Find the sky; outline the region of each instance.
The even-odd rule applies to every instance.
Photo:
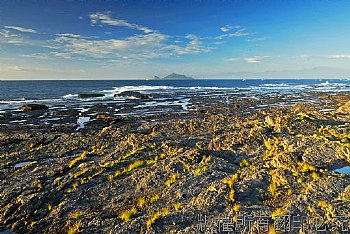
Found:
[[[277,1],[261,0],[183,1],[155,0],[139,1],[83,0],[78,1],[50,0],[0,0],[0,79],[148,79],[154,76],[164,76],[174,72],[198,78],[350,78],[350,26],[349,22],[350,1],[311,0],[297,1],[281,0]]]

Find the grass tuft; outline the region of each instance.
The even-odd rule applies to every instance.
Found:
[[[128,209],[130,210],[125,210],[125,211],[121,213],[119,217],[125,222],[129,221],[129,220],[137,215],[137,209],[133,207],[134,208]]]
[[[83,151],[81,155],[75,158],[69,162],[68,167],[71,168],[78,162],[82,160],[86,157],[87,153],[87,151]]]

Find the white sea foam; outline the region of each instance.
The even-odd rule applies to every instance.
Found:
[[[61,100],[59,99],[17,99],[13,100],[0,100],[0,104],[18,104],[35,103],[52,102],[53,102]]]
[[[96,104],[104,103],[105,104],[113,103],[122,106],[124,102],[130,104],[135,103],[137,111],[147,111],[146,107],[159,106],[164,107],[165,112],[168,106],[181,105],[185,111],[189,104],[184,104],[194,95],[202,97],[210,97],[219,98],[222,96],[224,101],[226,96],[235,96],[239,99],[249,98],[250,99],[260,99],[260,96],[265,96],[278,97],[279,93],[293,95],[294,101],[300,99],[306,102],[313,102],[312,97],[308,98],[306,91],[329,92],[346,91],[350,91],[350,82],[337,80],[331,80],[327,81],[323,80],[318,81],[306,82],[290,81],[286,80],[278,82],[267,81],[261,82],[252,82],[248,80],[244,83],[226,83],[235,87],[222,87],[221,82],[204,83],[200,81],[191,86],[155,85],[157,86],[147,85],[131,85],[116,87],[111,86],[110,89],[106,88],[102,90],[93,90],[87,91],[93,93],[100,93],[106,95],[102,97],[80,99],[78,95],[79,91],[73,92],[56,98],[38,99],[36,100],[32,98],[26,99],[0,100],[0,113],[8,109],[15,111],[19,110],[19,106],[29,103],[45,104],[50,106],[50,111],[58,109],[69,108],[73,107],[78,108],[83,116],[86,109]],[[141,100],[133,101],[134,97],[114,97],[114,95],[124,91],[135,91],[148,94],[153,97],[148,100]],[[169,100],[170,97],[181,98],[182,102]],[[163,103],[159,98],[165,98]],[[204,86],[199,85],[204,84]]]
[[[68,94],[66,95],[65,95],[61,98],[68,99],[74,99],[78,98],[78,94]]]
[[[274,87],[285,86],[291,86],[289,84],[281,83],[276,84],[272,84],[268,83],[269,84],[261,84],[260,86]]]
[[[140,86],[127,86],[115,87],[111,90],[104,90],[101,92],[109,93],[111,92],[116,93],[120,93],[126,91],[146,91],[163,90],[176,89],[176,87],[170,86],[148,86],[142,85]]]
[[[234,87],[223,87],[207,86],[194,86],[190,87],[178,87],[182,89],[197,90],[233,90],[238,88]]]
[[[332,83],[328,81],[315,85],[318,87],[345,87],[349,85],[350,84],[342,83]]]
[[[144,108],[160,106],[181,106],[183,110],[187,110],[189,109],[188,107],[189,103],[189,99],[180,99],[182,100],[166,101],[153,101],[147,102],[143,104],[135,106],[134,108]]]
[[[265,84],[259,85],[258,89],[263,90],[300,90],[312,88],[308,85],[304,85],[288,84],[282,83],[280,84]],[[254,87],[249,87],[252,88],[254,89]]]

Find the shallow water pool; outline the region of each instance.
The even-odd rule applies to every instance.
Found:
[[[335,170],[333,171],[344,174],[350,174],[350,166],[346,166]]]

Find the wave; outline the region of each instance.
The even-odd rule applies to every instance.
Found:
[[[22,99],[6,100],[0,100],[0,104],[18,104],[35,103],[41,103],[45,102],[46,103],[60,101],[61,99],[30,99],[20,98]]]
[[[78,94],[67,94],[63,96],[62,97],[62,98],[67,99],[76,99],[78,96]]]
[[[289,84],[281,83],[277,84],[273,84],[267,83],[269,84],[261,84],[260,86],[272,87],[287,86],[291,86]]]
[[[115,87],[111,90],[103,90],[102,92],[108,93],[111,92],[120,93],[126,91],[148,91],[161,90],[176,89],[176,87],[172,86],[148,86],[143,85],[139,86],[125,86]]]
[[[343,83],[332,83],[327,81],[316,85],[316,87],[349,87],[349,84]]]
[[[66,100],[78,100],[83,101],[100,100],[109,99],[113,97],[113,93],[109,93],[111,94],[105,94],[105,96],[101,97],[97,97],[85,98],[83,99],[79,98],[79,94],[67,94],[61,97]],[[97,92],[93,91],[90,93],[100,93],[102,92]]]
[[[191,87],[180,87],[178,88],[193,90],[235,90],[238,88],[236,87],[223,87],[207,86],[193,86]]]

